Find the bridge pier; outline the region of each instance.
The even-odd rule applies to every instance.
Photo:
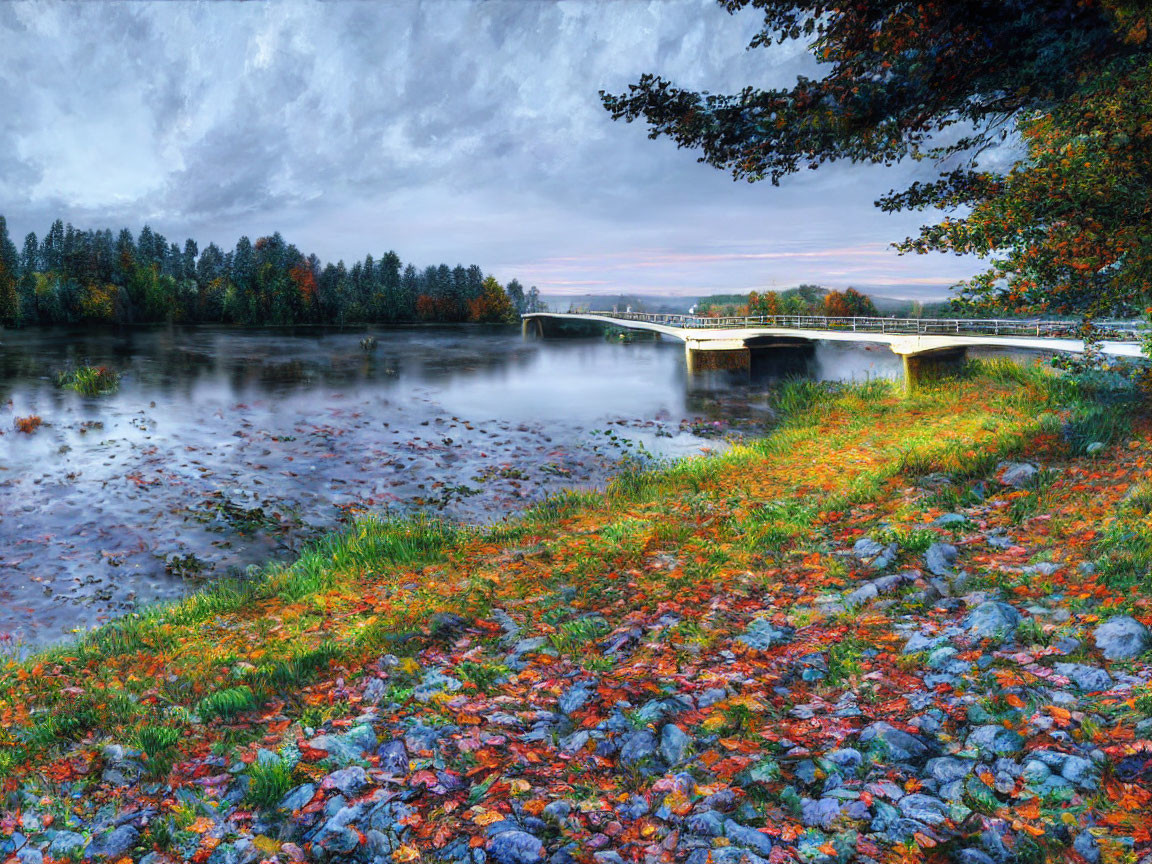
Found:
[[[925,382],[951,374],[957,374],[967,360],[967,349],[963,347],[955,347],[946,349],[919,353],[902,353],[905,388],[906,393],[912,394]]]
[[[544,329],[542,317],[522,317],[522,339],[526,341],[533,337],[540,339],[544,339]]]
[[[687,340],[685,344],[686,367],[689,375],[712,371],[732,371],[749,373],[751,368],[751,350],[740,340],[709,340],[703,341]]]

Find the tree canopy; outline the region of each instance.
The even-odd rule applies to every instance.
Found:
[[[502,322],[541,306],[535,285],[526,294],[521,283],[513,279],[506,289],[475,265],[414,267],[390,250],[377,258],[370,255],[348,267],[342,262],[324,264],[314,255],[307,256],[277,233],[253,241],[243,236],[229,252],[212,243],[201,250],[196,241],[188,238],[182,247],[145,226],[135,238],[128,229],[84,231],[56,220],[41,240],[33,233],[26,236],[21,254],[11,242],[4,217],[0,216],[0,325],[114,323],[223,323],[254,325],[382,323],[417,321],[440,322]]]
[[[682,89],[658,75],[646,74],[624,94],[600,93],[613,118],[647,121],[650,137],[669,136],[681,146],[701,151],[701,161],[731,172],[736,179],[780,181],[789,174],[836,160],[890,165],[906,159],[933,160],[941,173],[938,180],[891,193],[877,203],[885,210],[937,208],[950,215],[899,245],[902,251],[972,253],[988,260],[988,271],[958,287],[963,304],[1021,311],[1125,315],[1144,309],[1152,299],[1152,250],[1149,243],[1152,116],[1147,95],[1152,78],[1147,3],[1135,0],[897,0],[719,0],[729,12],[758,9],[764,22],[749,46],[755,50],[790,40],[805,40],[825,74],[819,78],[800,77],[791,88],[763,90],[748,86],[737,94],[719,95]],[[989,149],[998,145],[1022,147],[1022,153],[1006,172],[986,168]]]

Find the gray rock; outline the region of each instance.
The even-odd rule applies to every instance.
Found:
[[[748,850],[732,846],[713,849],[697,849],[690,854],[686,860],[686,864],[769,864],[766,859]]]
[[[1026,488],[1034,484],[1038,473],[1038,468],[1030,463],[1018,462],[1003,462],[998,467],[998,478],[1001,484],[1021,489]]]
[[[1098,692],[1110,689],[1113,684],[1113,680],[1107,671],[1101,668],[1084,664],[1070,663],[1057,663],[1054,668],[1057,674],[1069,678],[1078,689],[1085,692]]]
[[[645,703],[635,714],[635,719],[637,723],[657,725],[669,718],[685,711],[692,710],[694,706],[690,698],[685,696],[676,695],[664,698],[651,700]]]
[[[307,743],[310,748],[327,751],[329,759],[339,764],[347,764],[365,758],[376,746],[376,735],[369,725],[360,725],[342,734],[326,734],[315,737]]]
[[[408,754],[420,754],[436,750],[440,738],[444,735],[451,734],[451,727],[430,727],[418,722],[406,731],[404,737],[404,743]]]
[[[321,787],[327,790],[335,789],[347,798],[355,797],[369,782],[366,771],[362,767],[352,766],[335,771],[323,779]]]
[[[49,852],[52,857],[58,859],[72,857],[87,844],[87,839],[79,833],[65,830],[57,832],[49,846]]]
[[[565,714],[571,714],[583,707],[591,698],[595,691],[593,685],[589,682],[579,682],[568,689],[560,696],[558,703],[560,710]]]
[[[536,652],[548,644],[547,637],[532,637],[519,640],[514,646],[512,650],[513,654],[518,655]]]
[[[909,584],[915,581],[916,574],[909,572],[904,572],[877,577],[870,582],[877,590],[880,595],[886,595],[894,592],[905,584]]]
[[[281,800],[279,804],[280,809],[291,812],[300,809],[305,806],[311,801],[315,794],[315,786],[309,783],[297,787],[289,791]]]
[[[933,637],[920,633],[915,633],[909,639],[905,646],[903,653],[908,654],[917,653],[931,650],[939,646],[947,643],[947,639],[943,637]]]
[[[712,837],[720,836],[723,832],[726,819],[722,814],[714,810],[709,810],[700,812],[695,812],[688,816],[685,822],[685,826],[689,832]]]
[[[879,596],[879,592],[877,588],[874,584],[869,582],[860,586],[848,594],[845,598],[845,604],[850,608],[854,608],[865,604]]]
[[[1020,621],[1020,615],[1011,605],[1002,602],[988,601],[976,607],[964,618],[964,627],[974,639],[1005,639],[1013,635]]]
[[[420,685],[413,689],[413,695],[419,702],[428,702],[437,694],[455,692],[461,689],[463,685],[459,680],[438,670],[430,670],[424,674]]]
[[[857,540],[853,547],[853,555],[860,560],[866,560],[881,554],[885,550],[885,546],[870,538],[865,537]]]
[[[468,620],[454,613],[448,612],[441,612],[433,616],[430,627],[430,635],[435,638],[449,638],[457,635],[465,629],[469,624]]]
[[[793,776],[800,782],[805,785],[812,785],[816,779],[817,767],[811,759],[805,759],[795,765],[793,769]]]
[[[562,752],[569,754],[573,754],[583,749],[590,738],[590,733],[585,730],[580,730],[561,739],[559,743]]]
[[[1015,731],[996,724],[989,724],[978,727],[969,734],[966,742],[968,747],[977,749],[984,753],[988,753],[999,756],[1011,755],[1020,751],[1025,743],[1025,739]]]
[[[557,822],[561,821],[569,816],[571,812],[571,805],[566,801],[562,800],[558,800],[549,803],[543,810],[543,814],[544,818]]]
[[[674,724],[670,723],[662,727],[659,748],[661,758],[670,766],[678,765],[685,760],[693,744],[693,738]]]
[[[362,700],[364,704],[371,705],[378,705],[385,697],[387,690],[387,684],[383,679],[377,678],[373,678],[368,684],[362,695]]]
[[[359,845],[359,836],[351,827],[361,816],[364,809],[363,805],[341,807],[324,825],[316,835],[313,842],[318,843],[328,852],[336,854],[347,854]]]
[[[840,805],[834,798],[823,798],[816,800],[806,799],[801,804],[801,820],[804,825],[811,827],[830,828],[840,816]]]
[[[40,850],[32,847],[25,847],[17,854],[17,858],[20,864],[43,864],[43,855]]]
[[[874,741],[880,741],[892,760],[898,762],[916,762],[928,756],[928,746],[916,736],[893,727],[889,724],[881,721],[866,727],[862,730],[859,739],[862,744],[869,744]]]
[[[947,783],[962,779],[971,774],[975,766],[974,761],[952,757],[939,757],[928,760],[926,764],[926,771],[928,775],[939,783]]]
[[[848,747],[834,750],[826,753],[824,758],[840,769],[850,772],[854,772],[863,762],[863,755],[855,748]]]
[[[544,848],[542,842],[532,834],[519,830],[511,830],[498,833],[489,840],[487,846],[488,856],[498,864],[536,864],[544,859]]]
[[[394,740],[383,743],[377,750],[380,770],[393,774],[407,774],[409,770],[409,760],[407,750],[403,741],[399,740]]]
[[[764,618],[757,618],[750,623],[742,635],[737,638],[751,649],[758,650],[767,650],[774,646],[786,643],[791,640],[791,634],[788,630],[776,627],[768,620]]]
[[[1081,831],[1077,836],[1073,843],[1073,847],[1074,851],[1088,862],[1088,864],[1098,864],[1101,859],[1101,854],[1097,840],[1087,831]]]
[[[938,826],[949,819],[949,805],[943,801],[933,796],[920,793],[915,793],[902,797],[898,803],[899,810],[908,818],[929,826]]]
[[[986,853],[978,849],[972,848],[966,848],[958,851],[955,856],[957,864],[995,864],[994,860]]]
[[[711,688],[702,692],[697,700],[699,708],[704,709],[720,702],[727,698],[727,693],[725,689],[721,688]]]
[[[954,545],[940,542],[932,544],[925,553],[925,565],[930,572],[938,576],[948,576],[953,574],[953,568],[958,554],[957,549]]]
[[[367,820],[369,827],[384,834],[396,834],[401,832],[403,827],[399,825],[400,820],[412,814],[415,810],[402,802],[385,800],[377,805],[368,813]]]
[[[958,513],[946,513],[932,521],[932,525],[939,527],[945,527],[962,524],[968,521],[965,515]]]
[[[1021,775],[1026,783],[1033,786],[1041,784],[1047,780],[1051,774],[1050,768],[1042,761],[1035,759],[1030,759],[1024,764]]]
[[[84,854],[86,859],[98,859],[103,858],[115,861],[123,857],[135,846],[139,839],[139,831],[131,825],[126,824],[118,827],[109,832],[93,838],[86,849]]]
[[[929,654],[928,663],[929,667],[935,670],[939,670],[946,669],[959,652],[954,646],[946,645],[935,649]]]
[[[1093,791],[1098,787],[1099,767],[1089,759],[1074,755],[1069,755],[1061,769],[1061,775],[1080,789]]]
[[[620,749],[619,760],[622,765],[629,766],[641,762],[654,756],[657,748],[656,736],[651,730],[643,729],[628,735]]]
[[[1106,659],[1113,660],[1132,659],[1139,656],[1152,647],[1152,636],[1145,626],[1130,616],[1119,616],[1109,620],[1097,627],[1094,633],[1095,644]]]
[[[764,856],[770,855],[772,848],[770,838],[764,833],[740,824],[732,819],[727,819],[724,824],[724,833],[733,845],[750,849]]]

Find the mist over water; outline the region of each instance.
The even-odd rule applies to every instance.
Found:
[[[480,327],[320,330],[244,330],[171,327],[101,332],[58,330],[4,332],[0,349],[0,649],[51,642],[154,601],[176,599],[208,581],[272,560],[290,560],[306,543],[356,514],[425,512],[468,521],[496,521],[564,487],[602,487],[625,459],[689,455],[724,447],[725,434],[759,435],[771,422],[766,398],[776,380],[796,374],[829,379],[900,376],[900,360],[883,346],[821,345],[811,352],[759,352],[750,378],[718,373],[689,377],[679,343],[623,343],[598,337],[525,343],[513,329]],[[55,372],[82,364],[107,365],[123,375],[117,392],[92,398],[55,387]],[[39,414],[45,425],[29,436],[16,431],[14,419]],[[360,343],[370,333],[378,340],[367,350]]]

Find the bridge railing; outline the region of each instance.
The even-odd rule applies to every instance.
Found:
[[[589,311],[580,314],[601,316],[611,319],[645,322],[680,328],[720,328],[749,327],[931,335],[984,335],[1065,338],[1080,338],[1080,323],[1071,321],[1005,319],[886,318],[882,317],[837,317],[802,315],[777,315],[710,317],[677,314]],[[1151,332],[1139,322],[1120,321],[1116,322],[1093,322],[1103,339],[1121,341],[1138,341]]]

